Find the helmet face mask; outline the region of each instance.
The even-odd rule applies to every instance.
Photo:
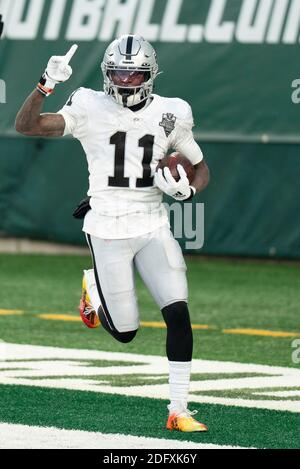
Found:
[[[153,91],[154,81],[158,73],[158,66],[155,51],[151,45],[140,36],[125,35],[114,41],[108,48],[105,53],[101,68],[104,76],[104,89],[105,93],[111,96],[119,104],[125,107],[131,107],[141,103],[147,99]]]

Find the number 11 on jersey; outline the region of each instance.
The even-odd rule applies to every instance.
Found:
[[[125,176],[125,165],[126,141],[127,133],[119,131],[113,135],[110,140],[110,144],[115,146],[115,165],[114,176],[109,178],[109,187],[118,187],[129,188],[129,178]],[[151,163],[153,158],[154,136],[147,134],[138,141],[138,146],[144,149],[144,156],[141,164],[143,169],[143,177],[136,180],[136,188],[144,188],[153,186],[154,179],[151,175]]]

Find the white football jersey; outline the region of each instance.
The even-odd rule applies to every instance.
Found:
[[[162,203],[163,194],[154,184],[154,175],[158,162],[172,149],[180,151],[195,165],[202,161],[203,155],[192,134],[193,120],[192,111],[188,103],[180,99],[166,98],[153,94],[147,106],[139,111],[134,112],[117,104],[114,99],[104,93],[84,88],[80,88],[72,94],[65,106],[59,112],[64,118],[66,124],[64,135],[72,135],[80,141],[87,157],[90,185],[88,194],[91,198],[91,210],[86,216],[83,230],[88,234],[105,239],[121,239],[139,236],[155,230],[168,222],[167,212]]]

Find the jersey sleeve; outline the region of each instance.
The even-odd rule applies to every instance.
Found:
[[[88,127],[88,116],[86,102],[84,95],[84,90],[80,88],[72,93],[65,105],[58,113],[64,117],[65,123],[65,127],[64,136],[71,135],[80,140],[82,138],[86,135]]]
[[[172,136],[171,134],[170,146],[177,151],[181,153],[189,159],[193,165],[199,164],[204,158],[202,151],[197,143],[194,138],[192,130],[194,126],[194,122],[192,110],[189,104],[184,101],[184,108],[181,117],[177,119],[176,126]]]

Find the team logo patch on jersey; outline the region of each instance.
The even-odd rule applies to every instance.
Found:
[[[173,114],[169,113],[165,114],[163,114],[162,119],[162,121],[159,125],[164,128],[166,136],[169,137],[172,132],[175,128],[175,124],[177,119]]]

